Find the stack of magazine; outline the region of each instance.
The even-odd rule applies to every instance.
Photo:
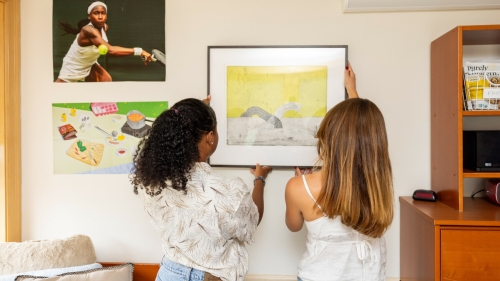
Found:
[[[500,61],[466,61],[463,66],[463,79],[464,83],[463,88],[463,110],[499,110],[500,94]]]

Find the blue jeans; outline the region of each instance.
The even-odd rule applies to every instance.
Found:
[[[297,276],[297,280],[299,281],[303,281],[301,278]]]
[[[205,272],[182,265],[171,261],[164,257],[162,260],[161,265],[156,278],[155,281],[203,281],[204,279]]]

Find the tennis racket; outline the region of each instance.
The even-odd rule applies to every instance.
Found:
[[[159,62],[164,65],[166,64],[166,60],[164,52],[161,51],[157,49],[153,49],[151,53],[152,53],[151,57],[153,62]],[[144,57],[142,57],[142,60],[144,61],[147,59]]]

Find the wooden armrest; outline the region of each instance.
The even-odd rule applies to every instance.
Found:
[[[158,263],[134,263],[134,267],[133,278],[134,281],[155,281],[156,276],[160,266]],[[120,265],[126,263],[124,262],[98,262],[104,267],[106,267]]]

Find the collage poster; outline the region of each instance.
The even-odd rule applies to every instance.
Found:
[[[102,102],[80,103],[52,103],[53,152],[54,156],[54,174],[129,174],[133,166],[132,161],[140,140],[148,133],[152,123],[164,110],[168,109],[168,101],[157,101],[153,102]]]

